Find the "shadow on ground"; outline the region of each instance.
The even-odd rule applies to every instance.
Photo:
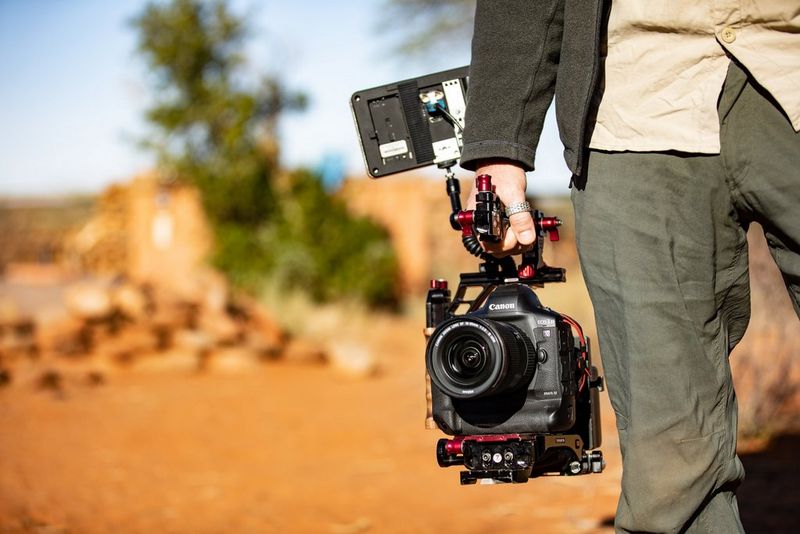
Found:
[[[775,437],[766,448],[757,452],[741,454],[740,457],[746,471],[746,480],[737,492],[741,518],[746,531],[750,534],[767,533],[784,533],[797,532],[797,511],[800,506],[800,490],[797,485],[800,480],[800,462],[797,457],[800,446],[800,434]]]

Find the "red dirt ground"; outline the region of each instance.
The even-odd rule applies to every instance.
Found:
[[[0,391],[0,532],[97,533],[182,532],[318,532],[340,534],[379,532],[610,532],[621,471],[612,418],[606,416],[604,450],[608,464],[605,474],[571,478],[551,477],[534,480],[525,485],[459,486],[457,468],[439,469],[433,451],[440,432],[424,430],[423,338],[416,322],[383,318],[370,333],[370,345],[384,348],[380,353],[383,373],[372,379],[345,378],[326,367],[271,363],[256,373],[235,376],[126,372],[112,374],[104,386],[68,388],[63,398],[19,384]]]

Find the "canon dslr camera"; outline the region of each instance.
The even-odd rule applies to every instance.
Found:
[[[432,280],[426,303],[427,428],[437,428],[452,437],[438,440],[437,459],[440,466],[463,466],[460,483],[491,482],[526,482],[530,477],[547,474],[572,475],[601,472],[605,466],[598,448],[601,444],[599,402],[602,381],[591,361],[590,344],[577,321],[542,304],[532,288],[566,280],[564,269],[547,266],[542,257],[544,241],[557,241],[561,220],[532,211],[538,239],[532,249],[522,254],[518,265],[511,257],[499,259],[484,252],[480,241],[501,241],[509,223],[488,174],[476,177],[476,209],[462,210],[459,184],[451,169],[459,159],[468,81],[465,67],[354,93],[351,104],[368,170],[374,178],[430,164],[446,169],[446,189],[452,208],[449,224],[460,232],[465,249],[482,261],[476,272],[462,273],[454,295],[445,280]]]

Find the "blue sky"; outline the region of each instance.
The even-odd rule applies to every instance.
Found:
[[[111,182],[123,180],[152,166],[152,157],[138,148],[135,141],[147,133],[147,127],[140,118],[149,100],[145,69],[135,53],[135,36],[127,22],[145,6],[145,0],[0,0],[0,195],[36,195],[98,191]],[[293,2],[233,0],[237,12],[247,13],[255,32],[247,51],[250,71],[277,73],[289,86],[307,92],[311,102],[306,112],[285,117],[281,127],[283,163],[289,166],[315,166],[325,154],[340,154],[350,174],[363,174],[362,163],[347,100],[354,91],[469,63],[468,45],[454,46],[427,64],[390,55],[389,42],[378,33],[381,0],[299,1]],[[561,160],[561,148],[551,116],[540,143],[536,172],[529,179],[531,192],[566,192],[569,174]]]

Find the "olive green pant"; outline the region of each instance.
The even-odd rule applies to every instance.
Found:
[[[617,532],[708,532],[731,533],[743,531],[734,493],[745,472],[736,454],[737,406],[727,357],[745,332],[750,312],[746,229],[752,220],[763,226],[770,250],[783,275],[796,310],[800,315],[800,137],[781,110],[737,65],[731,65],[720,100],[721,155],[701,155],[591,151],[586,178],[572,189],[580,261],[595,311],[601,355],[610,398],[615,411],[623,460],[622,490],[615,521]]]

